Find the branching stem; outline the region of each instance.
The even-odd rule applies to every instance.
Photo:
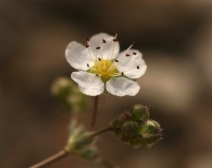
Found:
[[[61,151],[54,155],[48,158],[43,161],[41,161],[41,162],[34,165],[28,168],[41,168],[57,161],[61,159],[66,156],[68,156],[69,152],[65,151],[66,150],[61,150]],[[95,132],[90,135],[91,138],[96,136],[105,132],[113,130],[112,129],[112,128],[108,126],[109,127],[106,127]],[[112,167],[108,165],[110,165],[109,162],[104,161],[106,160],[101,160],[101,162],[99,163],[101,163],[108,167],[109,168],[110,168]]]
[[[108,126],[108,127],[103,128],[91,134],[91,137],[94,137],[98,135],[108,131],[112,131],[113,129],[113,128]]]

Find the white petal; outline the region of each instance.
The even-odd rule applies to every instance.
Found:
[[[104,89],[104,84],[101,79],[101,78],[97,76],[94,74],[82,71],[78,71],[80,72],[74,72],[71,74],[71,78],[78,84],[80,91],[87,95],[91,96],[95,96],[100,94],[103,93]]]
[[[65,56],[69,64],[74,68],[80,70],[87,70],[90,68],[86,65],[88,64],[90,67],[93,66],[93,62],[90,56],[89,55],[88,49],[84,46],[76,42],[70,42],[65,51]]]
[[[92,36],[90,40],[90,44],[91,50],[94,55],[96,55],[97,52],[97,56],[101,58],[101,51],[102,53],[102,58],[105,59],[112,59],[116,57],[118,55],[119,51],[119,43],[118,41],[116,42],[113,41],[115,37],[109,35],[104,33],[100,33],[102,34],[99,34]],[[103,44],[102,49],[97,50],[96,47],[100,47]],[[107,42],[106,43],[102,43],[103,39]]]
[[[135,82],[131,80],[124,77],[117,77],[115,78],[116,77],[112,78],[106,83],[106,87],[107,91],[114,95],[119,96],[124,96],[126,95],[133,96],[137,94],[140,88],[140,86]]]
[[[142,58],[142,54],[137,50],[130,49],[132,50],[127,51],[129,52],[124,51],[121,53],[120,54],[117,59],[119,60],[118,65],[117,63],[117,68],[119,72],[124,72],[124,75],[130,78],[135,79],[140,77],[146,72],[147,66]],[[131,55],[127,57],[126,54],[127,54]],[[136,53],[136,55],[132,54],[135,53]],[[139,69],[136,68],[138,67]]]

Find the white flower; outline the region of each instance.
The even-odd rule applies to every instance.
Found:
[[[140,88],[139,85],[132,79],[136,79],[140,77],[145,73],[147,66],[142,58],[142,54],[137,50],[131,49],[132,45],[126,50],[120,53],[119,52],[119,44],[117,38],[117,32],[115,37],[100,32],[99,34],[92,36],[90,40],[86,39],[88,45],[84,46],[76,42],[71,42],[67,47],[65,51],[65,55],[68,62],[71,66],[80,71],[71,73],[71,78],[77,83],[78,83],[80,91],[87,95],[94,96],[98,95],[104,92],[105,89],[110,93],[114,95],[121,96],[130,95],[128,96],[133,96],[137,94]]]

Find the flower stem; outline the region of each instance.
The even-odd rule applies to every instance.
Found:
[[[64,150],[61,150],[61,151],[54,155],[34,165],[28,168],[41,168],[55,162],[68,155],[70,153]],[[95,132],[90,135],[91,138],[103,133],[109,131],[110,131],[114,128],[112,128],[108,126],[109,127],[106,127]],[[101,160],[101,163],[105,165],[105,166],[109,165],[109,162],[108,164],[105,160]],[[107,165],[105,164],[107,163]]]
[[[98,109],[99,96],[95,96],[94,101],[94,106],[92,118],[90,128],[91,132],[93,129],[96,121]]]
[[[57,161],[58,160],[59,160],[64,157],[68,155],[68,152],[64,151],[66,150],[61,150],[61,151],[54,155],[36,164],[28,168],[40,168],[48,165],[52,163]]]
[[[95,132],[90,135],[92,137],[94,137],[98,135],[108,131],[112,131],[113,129],[113,128],[109,126],[104,128],[103,128]]]

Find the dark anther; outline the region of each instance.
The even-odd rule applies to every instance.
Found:
[[[120,32],[116,31],[115,34],[118,34]]]
[[[115,62],[120,62],[117,60],[115,60]]]
[[[128,57],[131,55],[127,54],[125,55]]]
[[[135,43],[134,41],[132,44],[132,47]]]
[[[86,48],[90,47],[88,46],[90,45],[86,45]]]
[[[89,64],[87,64],[87,67],[89,67]]]
[[[89,38],[85,38],[85,39],[88,43],[89,39]]]
[[[133,55],[136,55],[138,53],[134,52],[133,51]]]
[[[97,77],[100,75],[96,74]]]
[[[117,42],[119,40],[117,39],[113,39],[114,42]]]
[[[102,33],[102,30],[100,29],[97,31],[100,33]]]
[[[137,65],[137,69],[140,69],[139,65],[138,67]]]
[[[103,43],[107,43],[106,42],[103,38]]]
[[[121,72],[122,77],[124,74],[124,72]]]
[[[99,61],[101,61],[101,58],[98,58]]]
[[[101,48],[100,47],[96,47],[97,50]]]

